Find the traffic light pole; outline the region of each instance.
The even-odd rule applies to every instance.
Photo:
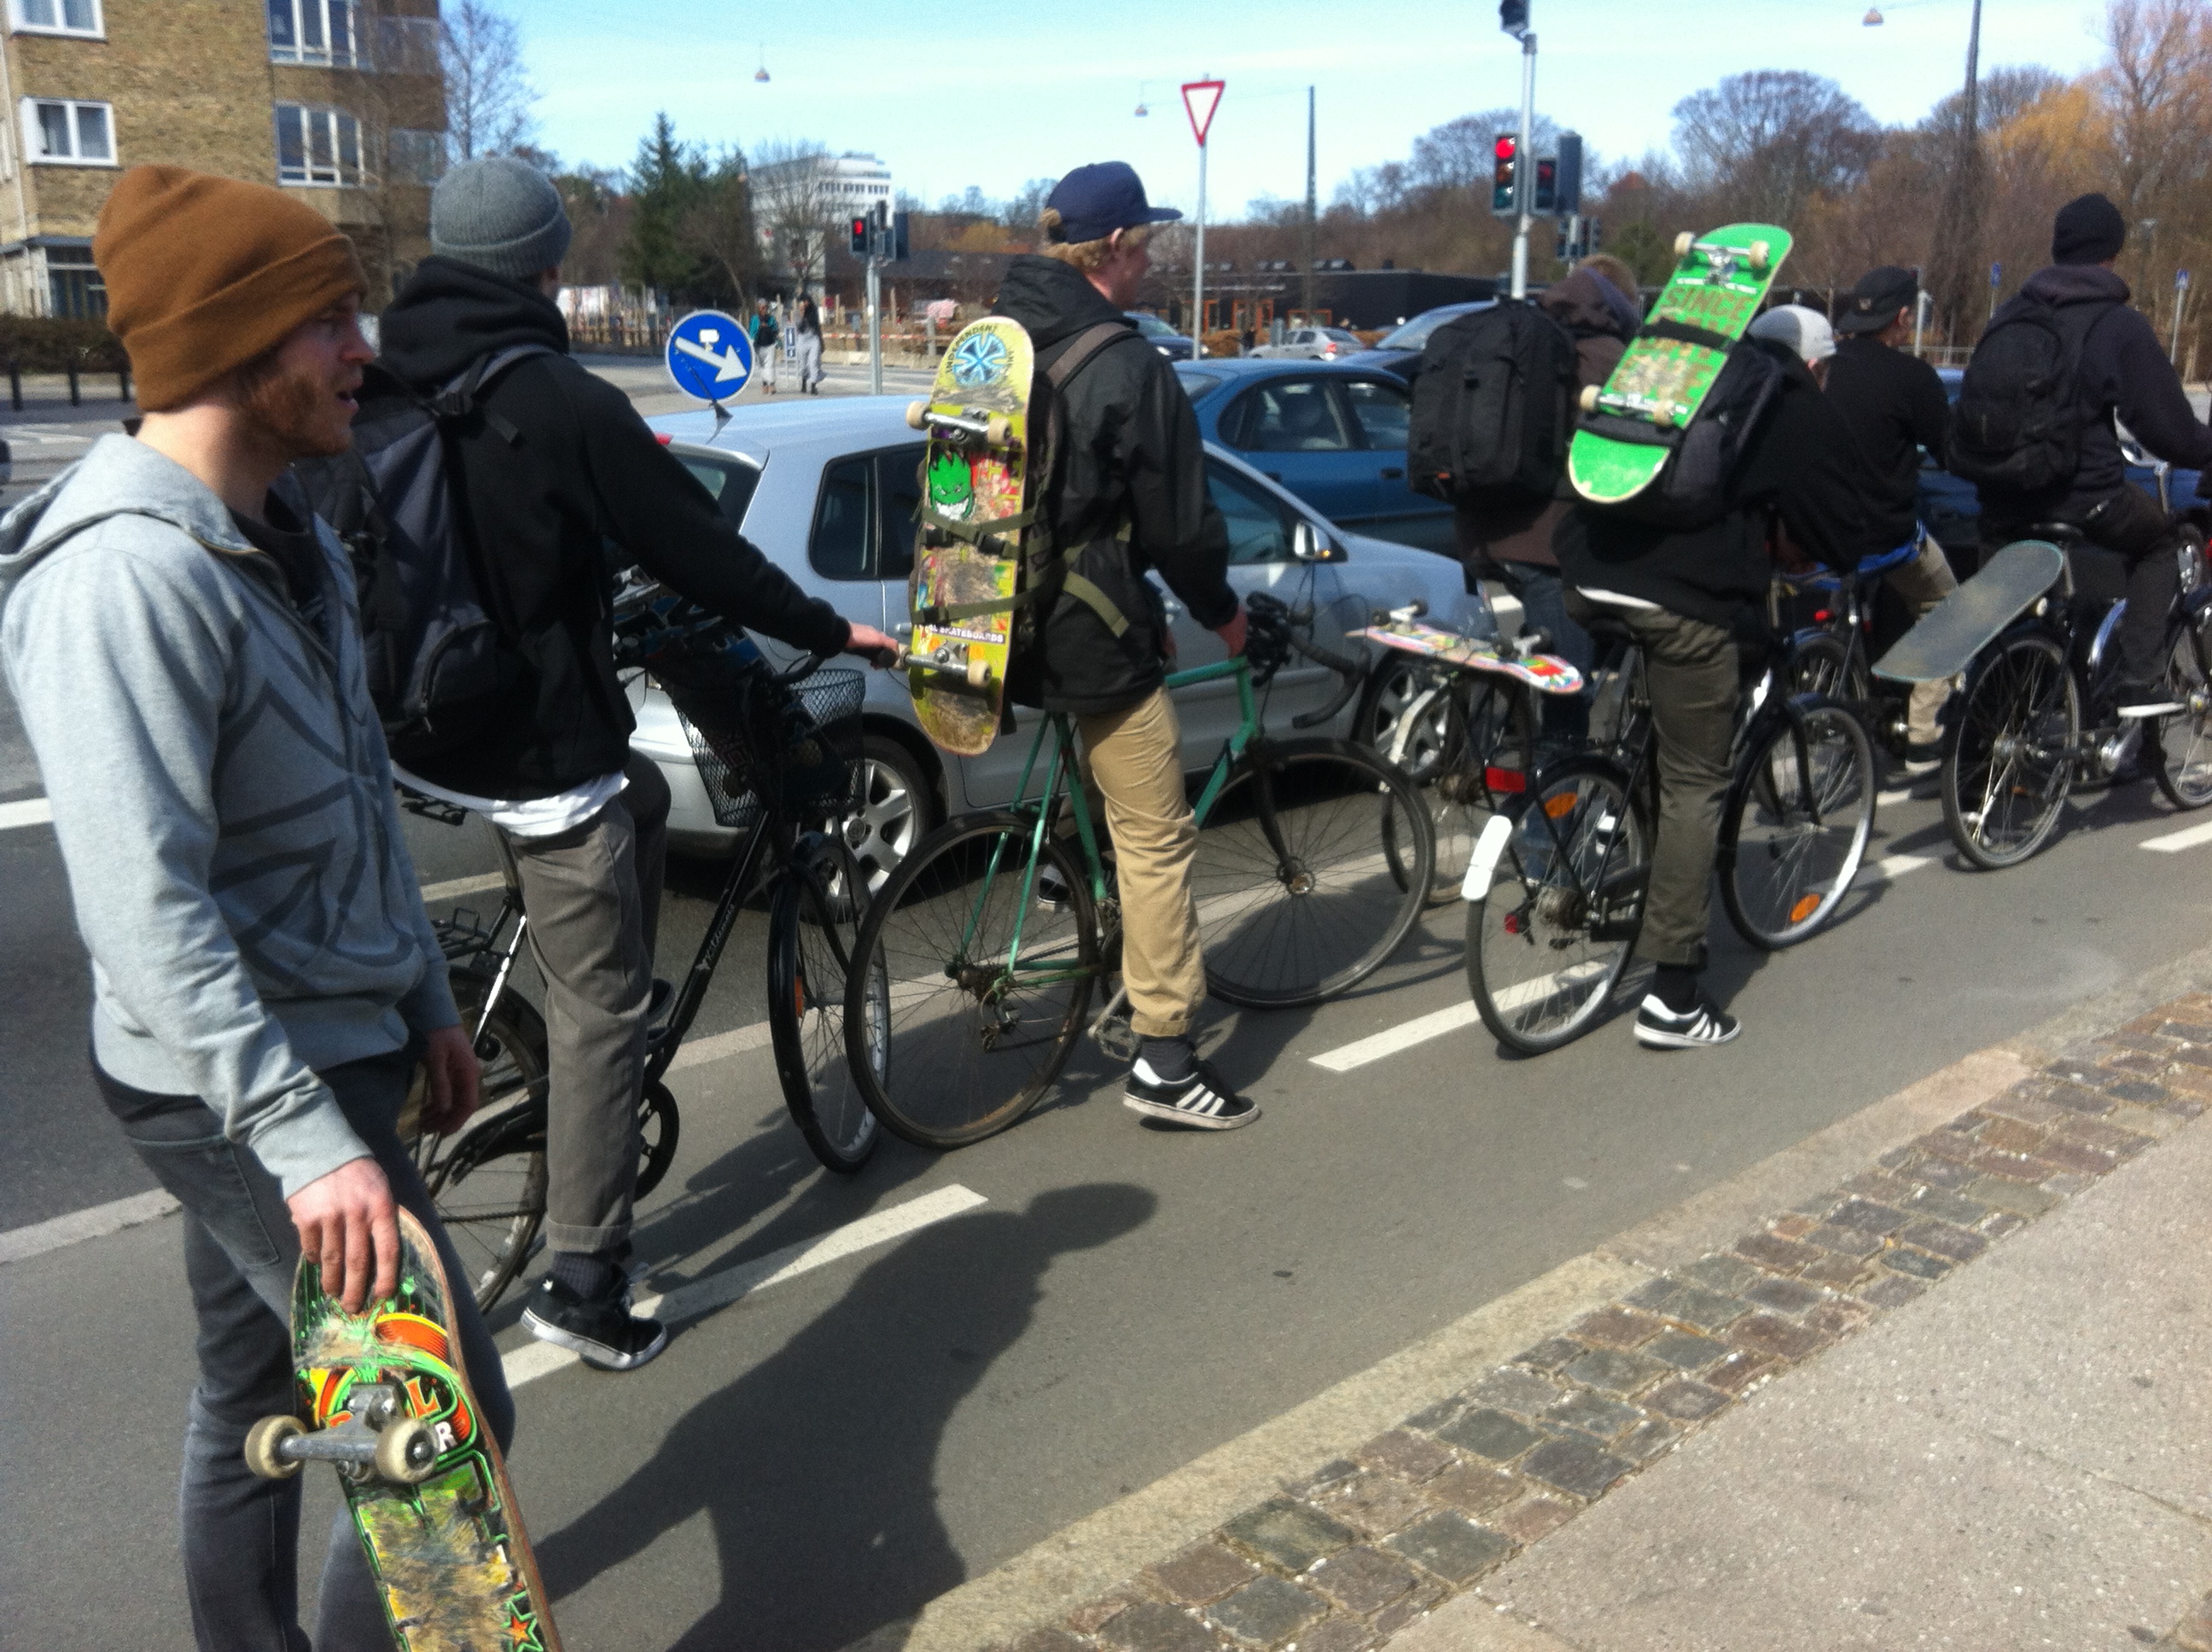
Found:
[[[879,258],[872,251],[866,262],[866,294],[869,332],[869,360],[871,394],[881,395],[884,391],[879,301]]]
[[[1205,281],[1205,234],[1207,145],[1201,140],[1200,143],[1200,167],[1195,222],[1194,307],[1191,331],[1194,359],[1204,356],[1203,297]]]
[[[1534,184],[1533,154],[1534,89],[1538,37],[1532,30],[1522,33],[1522,79],[1519,147],[1516,166],[1517,226],[1513,246],[1511,272],[1511,296],[1518,301],[1527,296],[1529,240],[1534,222],[1531,209]]]

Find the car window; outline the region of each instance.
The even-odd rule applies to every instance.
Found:
[[[1228,525],[1231,564],[1234,566],[1289,561],[1291,526],[1281,502],[1259,485],[1219,465],[1208,462],[1207,471],[1209,495]]]
[[[678,456],[687,471],[714,497],[722,514],[734,527],[740,525],[759,479],[759,471],[753,465],[737,460],[712,459],[687,454]]]
[[[870,459],[865,455],[838,459],[825,467],[809,544],[809,560],[816,573],[830,580],[855,580],[873,578],[871,564]]]
[[[1326,330],[1326,337],[1335,340],[1340,343],[1350,343],[1356,344],[1359,342],[1355,335],[1347,331],[1337,329]]]
[[[1350,380],[1341,385],[1352,410],[1354,418],[1369,449],[1402,450],[1408,446],[1409,398],[1404,392],[1376,380]]]
[[[1194,401],[1223,382],[1221,375],[1200,371],[1178,368],[1176,376],[1183,387],[1188,397]]]
[[[1325,382],[1316,379],[1288,378],[1267,380],[1246,393],[1238,410],[1242,416],[1233,423],[1224,420],[1223,428],[1232,445],[1249,451],[1276,452],[1346,451],[1354,444]]]
[[[1148,337],[1176,337],[1172,329],[1154,314],[1139,313],[1128,313],[1131,319],[1135,322],[1140,335]]]
[[[875,456],[878,527],[878,578],[904,580],[911,571],[921,495],[921,469],[926,445],[916,443],[882,452]]]
[[[1376,349],[1393,350],[1419,350],[1425,349],[1431,334],[1441,325],[1484,306],[1472,305],[1444,307],[1417,315],[1377,343]]]

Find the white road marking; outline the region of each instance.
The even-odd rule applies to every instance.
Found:
[[[1863,867],[1861,877],[1869,877],[1877,881],[1889,881],[1934,863],[1933,858],[1894,853]]]
[[[423,902],[429,904],[505,887],[505,878],[501,873],[492,873],[454,879],[422,886],[420,892]]]
[[[1902,788],[1880,792],[1875,795],[1878,806],[1893,806],[1911,800],[1912,793],[1910,788]]]
[[[678,1050],[670,1065],[670,1072],[681,1071],[768,1046],[772,1038],[769,1024],[765,1021],[685,1043]]]
[[[41,797],[0,805],[0,830],[16,829],[50,823],[52,818],[52,805],[48,799]]]
[[[0,1264],[6,1264],[107,1235],[165,1216],[180,1208],[177,1200],[166,1192],[157,1189],[0,1233]]]
[[[739,1301],[747,1296],[856,1254],[896,1240],[987,1203],[985,1197],[957,1184],[859,1219],[818,1238],[799,1242],[659,1295],[639,1295],[633,1302],[634,1312],[669,1320],[693,1319]],[[551,1344],[535,1341],[504,1357],[503,1368],[510,1389],[580,1362],[576,1353]]]
[[[1346,1072],[1479,1021],[1479,1012],[1470,1000],[1418,1017],[1386,1030],[1309,1059],[1311,1063],[1333,1072]]]
[[[2177,853],[2212,841],[2212,822],[2143,841],[2139,846],[2143,849],[2168,853]]]

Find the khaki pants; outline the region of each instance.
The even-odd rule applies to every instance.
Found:
[[[1198,833],[1183,786],[1178,720],[1165,689],[1157,689],[1143,701],[1119,711],[1076,717],[1086,769],[1102,800],[1116,856],[1122,930],[1122,975],[1129,996],[1133,1030],[1142,1037],[1188,1036],[1206,990],[1191,880]]]
[[[1916,620],[1927,615],[1958,583],[1940,544],[1932,535],[1923,535],[1919,557],[1890,569],[1884,578],[1892,589],[1913,608]],[[1915,746],[1933,746],[1942,738],[1937,716],[1955,684],[1955,678],[1938,678],[1916,683],[1911,690],[1907,711],[1908,739]]]

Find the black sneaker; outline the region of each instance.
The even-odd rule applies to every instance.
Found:
[[[612,1371],[629,1371],[650,1361],[666,1345],[667,1330],[659,1321],[631,1315],[627,1280],[611,1296],[587,1300],[561,1282],[548,1276],[531,1296],[522,1317],[538,1339],[569,1349],[594,1368]]]
[[[1160,1080],[1141,1056],[1133,1065],[1125,1087],[1124,1104],[1133,1111],[1189,1127],[1209,1130],[1230,1130],[1249,1124],[1261,1115],[1254,1102],[1231,1092],[1205,1060],[1195,1061],[1193,1072],[1182,1080]]]
[[[1656,994],[1646,994],[1640,1007],[1635,1029],[1636,1041],[1649,1048],[1666,1049],[1705,1048],[1731,1042],[1741,1032],[1740,1022],[1713,1006],[1703,996],[1688,1012],[1672,1011]]]

